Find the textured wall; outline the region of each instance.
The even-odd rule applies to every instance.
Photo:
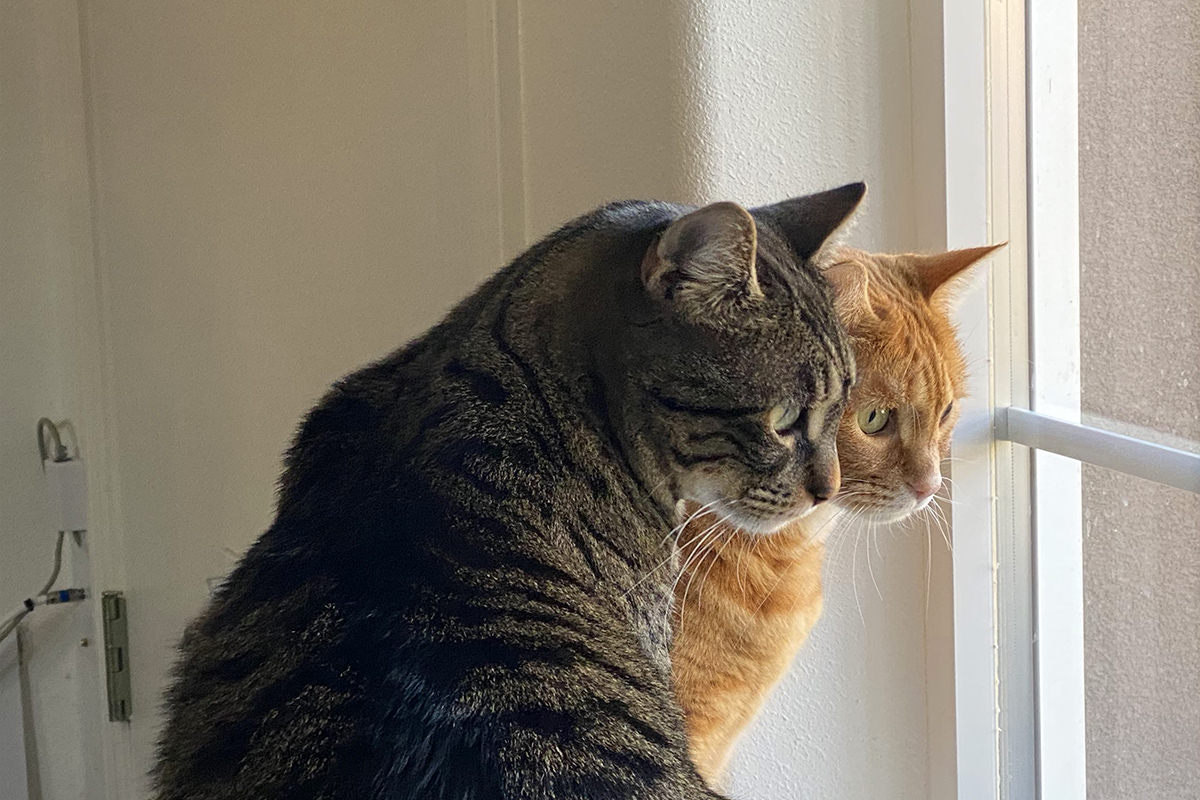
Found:
[[[1085,412],[1122,431],[1130,423],[1200,442],[1200,180],[1200,6],[1191,0],[1080,0],[1080,111],[1082,395]],[[1200,508],[1199,496],[1085,466],[1084,477],[1088,798],[1192,798],[1200,785]]]
[[[707,192],[754,203],[862,177],[870,186],[866,207],[851,236],[855,243],[868,248],[906,249],[916,246],[907,4],[891,2],[791,1],[705,3],[699,19],[699,56],[708,120],[705,148]],[[926,530],[922,525],[892,533],[840,530],[833,535],[826,572],[826,614],[757,723],[741,743],[732,768],[731,788],[736,796],[788,800],[796,798],[926,797],[928,785],[925,674],[925,598]]]

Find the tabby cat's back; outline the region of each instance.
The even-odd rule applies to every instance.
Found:
[[[248,798],[711,798],[688,757],[680,712],[670,690],[666,630],[671,601],[666,534],[686,500],[738,506],[746,522],[765,529],[787,524],[813,503],[806,487],[826,481],[836,424],[852,376],[849,351],[820,278],[807,260],[856,205],[863,188],[853,186],[749,212],[729,203],[694,209],[651,203],[618,203],[581,218],[537,244],[407,348],[339,382],[304,422],[288,455],[275,522],[252,547],[204,615],[184,635],[155,781],[160,800]],[[800,444],[787,427],[810,407],[831,413],[811,440]]]

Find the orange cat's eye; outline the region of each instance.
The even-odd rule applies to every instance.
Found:
[[[943,413],[940,420],[940,424],[944,424],[948,418],[953,408],[953,401],[949,404],[948,404]]]
[[[857,411],[857,423],[864,434],[873,435],[880,433],[887,426],[891,413],[889,409],[869,409],[865,408]]]

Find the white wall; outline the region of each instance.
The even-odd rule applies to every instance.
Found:
[[[250,3],[233,0],[188,4],[139,0],[82,0],[83,84],[89,112],[96,230],[97,326],[106,372],[86,382],[105,412],[93,422],[110,457],[103,500],[113,528],[98,556],[104,581],[128,591],[135,690],[131,770],[114,772],[133,783],[150,763],[159,691],[180,629],[204,602],[207,578],[222,574],[270,520],[279,459],[297,420],[331,380],[419,332],[508,255],[570,216],[613,197],[646,196],[695,201],[726,197],[757,203],[865,177],[872,189],[855,242],[901,249],[915,244],[907,24],[903,4],[874,0],[850,7],[834,0],[810,3],[618,2],[407,4]],[[829,572],[828,616],[740,757],[733,783],[739,795],[763,798],[823,797],[924,796],[925,784],[923,572],[924,532],[882,541],[870,558],[884,601],[875,595],[861,543],[856,566],[845,547]],[[27,326],[0,320],[5,337]]]
[[[500,256],[494,138],[488,129],[491,97],[469,45],[489,45],[486,19],[463,4],[289,4],[226,2],[183,4],[97,0],[86,4],[103,291],[113,373],[112,405],[135,679],[133,746],[140,764],[149,765],[164,674],[183,623],[205,602],[208,578],[222,575],[271,518],[279,460],[302,413],[335,378],[399,345],[424,328],[496,266]]]
[[[95,318],[90,205],[78,15],[72,0],[32,2],[0,2],[0,607],[5,615],[16,603],[38,590],[51,570],[55,536],[47,510],[34,430],[39,416],[76,421],[78,443],[95,468],[104,466],[100,437],[93,436],[91,395],[99,379],[95,330],[83,321]],[[87,798],[102,797],[109,747],[100,742],[99,730],[104,712],[100,646],[94,634],[99,609],[94,599],[80,605],[41,608],[24,623],[20,636],[27,668],[24,716],[31,722],[29,736],[22,731],[15,637],[0,647],[0,798]],[[67,542],[59,586],[92,585],[87,541],[104,530],[103,520],[93,514],[84,547]]]
[[[902,250],[916,247],[907,4],[890,2],[845,3],[834,0],[810,3],[741,1],[710,3],[705,12],[699,60],[707,65],[707,193],[757,203],[862,177],[870,185],[865,210],[850,236],[857,246]],[[833,534],[825,576],[827,612],[762,716],[741,743],[732,771],[731,787],[739,797],[917,798],[927,796],[925,657],[926,530],[922,524],[894,535],[841,528]]]

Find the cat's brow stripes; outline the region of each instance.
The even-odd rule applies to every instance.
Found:
[[[839,393],[831,393],[810,405],[811,412],[807,419],[806,432],[808,440],[814,442],[819,440],[824,429],[830,422],[830,418],[836,416],[840,418],[840,409],[843,398]]]
[[[706,432],[692,432],[688,434],[686,441],[688,445],[706,445],[715,442],[724,442],[731,449],[719,454],[715,453],[712,455],[731,456],[740,455],[744,457],[749,456],[747,445],[740,438],[725,430]]]
[[[696,453],[685,453],[678,448],[672,445],[669,449],[673,460],[680,466],[687,468],[691,467],[704,463],[715,463],[735,457],[732,453],[724,453],[713,455],[708,455]]]
[[[674,412],[725,419],[740,419],[751,415],[763,413],[764,409],[760,409],[745,407],[726,407],[695,404],[666,394],[655,388],[650,388],[645,391],[648,396],[664,408]]]
[[[937,340],[926,324],[922,324],[915,314],[905,332],[904,344],[910,354],[910,360],[920,362],[919,370],[906,370],[908,380],[905,395],[913,400],[918,419],[924,422],[926,417],[933,426],[937,427],[944,404],[953,398],[953,382],[948,365],[943,359],[927,358],[917,359],[918,353],[933,353],[941,351]]]

